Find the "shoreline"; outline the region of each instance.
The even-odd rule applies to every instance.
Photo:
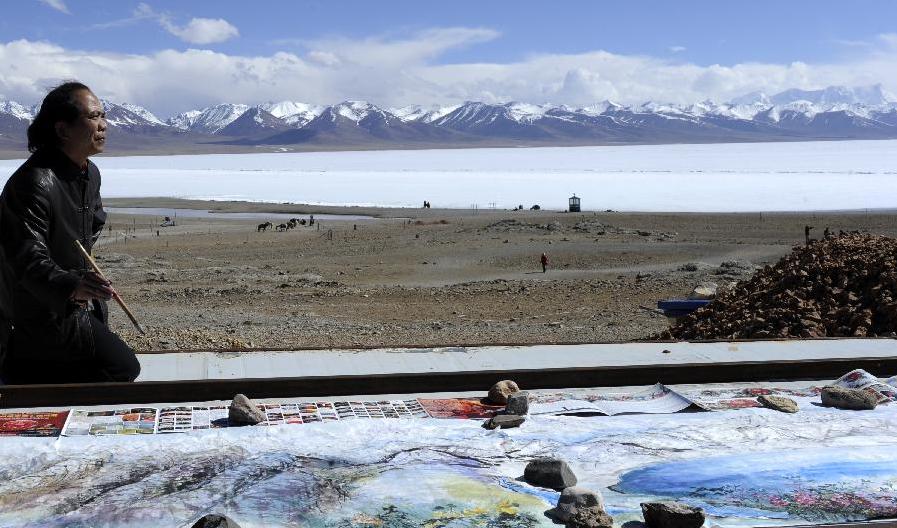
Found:
[[[506,149],[604,147],[706,145],[802,143],[866,141],[893,141],[897,138],[878,138],[872,139],[831,137],[793,138],[786,138],[772,139],[759,138],[754,140],[744,138],[699,140],[680,142],[663,141],[629,142],[560,141],[546,144],[511,140],[495,140],[485,139],[480,142],[466,143],[451,145],[424,143],[418,145],[410,144],[386,145],[382,144],[358,145],[321,145],[297,144],[275,145],[242,145],[225,142],[200,142],[183,147],[168,144],[160,145],[154,150],[125,146],[114,153],[105,153],[103,157],[135,157],[194,156],[225,154],[243,155],[248,154],[280,154],[346,152],[447,150]],[[25,160],[29,155],[23,142],[21,145],[0,145],[0,161]]]
[[[453,216],[477,215],[477,211],[466,209],[426,209],[419,207],[406,207],[348,206],[238,201],[201,200],[161,197],[132,197],[130,198],[104,198],[104,206],[120,208],[160,208],[204,210],[220,213],[259,213],[282,214],[325,214],[351,216],[368,216],[385,219],[400,218],[416,218],[422,216],[433,216],[437,214]],[[506,212],[501,209],[493,212]],[[485,210],[478,210],[482,215]]]
[[[438,215],[455,216],[483,216],[495,214],[514,214],[532,216],[542,216],[560,214],[587,215],[690,216],[714,216],[739,215],[755,217],[765,215],[788,216],[837,215],[890,215],[897,214],[897,207],[889,208],[772,211],[739,211],[725,212],[703,211],[644,211],[584,210],[578,213],[569,213],[565,211],[552,209],[530,210],[497,209],[441,208],[366,206],[259,202],[235,200],[207,200],[161,197],[118,197],[104,199],[104,206],[120,208],[163,208],[205,210],[218,213],[322,214],[354,216],[371,216],[375,218],[406,218],[429,217]]]

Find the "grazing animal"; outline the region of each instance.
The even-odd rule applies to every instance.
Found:
[[[280,232],[285,231],[289,228],[288,227],[286,224],[279,224],[276,229]]]
[[[258,225],[257,230],[257,232],[261,232],[265,231],[269,228],[274,228],[273,224],[269,221]]]
[[[299,224],[304,226],[305,224],[306,226],[306,220],[304,219],[300,219],[299,222]]]
[[[297,219],[290,219],[287,223],[288,228],[291,229],[295,228],[298,224],[299,223],[295,220]]]

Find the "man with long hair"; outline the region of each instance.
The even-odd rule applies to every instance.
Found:
[[[139,375],[140,367],[133,350],[108,328],[106,302],[113,294],[111,284],[92,271],[74,243],[77,239],[89,252],[101,233],[106,219],[100,196],[100,172],[88,158],[104,151],[107,126],[103,105],[87,86],[78,82],[66,82],[48,92],[27,132],[30,157],[8,180],[0,197],[0,247],[2,251],[2,313],[12,324],[0,371],[0,379],[11,384],[132,381]]]

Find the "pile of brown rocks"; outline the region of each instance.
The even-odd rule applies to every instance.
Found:
[[[849,233],[814,242],[805,247],[797,247],[773,266],[765,266],[750,278],[719,294],[713,302],[685,317],[670,329],[654,337],[661,339],[707,339],[857,337],[897,336],[897,239],[860,233]]]

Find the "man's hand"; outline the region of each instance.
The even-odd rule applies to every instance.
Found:
[[[85,302],[93,300],[110,300],[114,292],[110,282],[102,278],[96,273],[92,271],[86,273],[76,287],[71,297],[74,301]]]

